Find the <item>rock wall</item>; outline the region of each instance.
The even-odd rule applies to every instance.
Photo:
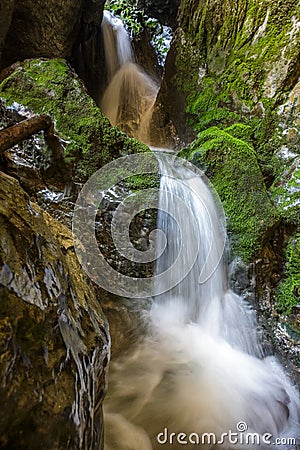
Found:
[[[105,372],[109,357],[109,343],[108,326],[95,291],[82,272],[74,252],[72,233],[31,202],[16,180],[0,172],[0,223],[1,233],[0,256],[0,342],[1,354],[0,367],[1,381],[0,446],[4,449],[88,449],[102,449],[102,402],[105,392]]]
[[[267,1],[235,2],[208,1],[190,2],[182,0],[180,8],[179,23],[168,59],[164,78],[157,102],[157,108],[162,107],[162,113],[155,116],[156,132],[172,124],[183,140],[190,140],[183,119],[189,118],[195,133],[203,131],[213,126],[223,129],[239,123],[249,127],[249,133],[241,134],[240,138],[253,146],[255,157],[262,173],[266,188],[276,205],[279,217],[294,225],[298,224],[299,191],[297,187],[299,176],[299,146],[300,142],[299,121],[299,87],[298,78],[300,74],[299,23],[299,6],[291,2],[279,1],[271,4]],[[229,218],[234,220],[233,214],[229,214]]]
[[[15,0],[3,0],[0,4],[0,61],[1,63],[2,53],[3,47],[5,39],[11,23],[14,8]]]
[[[284,101],[297,82],[300,75],[299,26],[299,6],[290,1],[278,1],[271,4],[267,1],[259,2],[258,0],[234,2],[230,0],[226,1],[191,2],[182,0],[180,8],[179,24],[171,51],[172,62],[166,71],[163,93],[168,96],[171,104],[174,97],[179,94],[184,96],[186,106],[189,112],[196,116],[194,124],[198,130],[220,123],[230,124],[236,118],[230,113],[235,112],[242,116],[254,114],[262,117],[271,106],[277,106]],[[167,100],[163,103],[175,124],[177,111],[168,110]]]
[[[21,61],[27,58],[42,57],[62,57],[67,58],[71,56],[74,43],[78,46],[82,42],[88,39],[95,31],[101,22],[104,4],[104,0],[62,0],[58,1],[50,0],[46,2],[40,0],[36,1],[30,0],[4,0],[1,4],[0,51],[2,48],[1,69],[17,61]]]

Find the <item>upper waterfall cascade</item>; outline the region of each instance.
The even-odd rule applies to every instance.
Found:
[[[100,102],[102,111],[109,119],[112,125],[117,125],[130,136],[137,138],[144,142],[148,141],[147,129],[148,119],[155,101],[159,86],[156,80],[153,80],[135,61],[133,52],[129,37],[121,20],[115,17],[109,12],[105,10],[102,26],[102,30],[104,42],[105,60],[108,79],[108,85]]]
[[[164,231],[167,242],[165,250],[156,262],[156,273],[162,273],[175,262],[176,269],[171,275],[181,282],[164,294],[155,294],[166,291],[165,287],[153,285],[153,299],[150,310],[139,312],[147,327],[147,334],[138,340],[135,345],[111,364],[108,395],[105,403],[106,437],[106,450],[121,450],[180,449],[182,444],[190,450],[197,445],[206,450],[219,447],[226,449],[265,449],[269,448],[290,449],[295,447],[288,438],[296,439],[300,421],[300,404],[298,394],[275,356],[265,355],[260,340],[255,312],[246,301],[229,288],[226,262],[223,256],[224,244],[224,224],[211,189],[202,177],[195,177],[184,164],[180,165],[177,158],[161,153],[157,153],[161,175],[158,214],[158,228]],[[103,27],[107,65],[110,81],[102,101],[102,111],[108,115],[111,122],[136,137],[141,137],[141,120],[150,112],[158,87],[134,62],[131,47],[121,41],[126,39],[122,23],[106,12]],[[210,440],[200,441],[206,433],[211,433]],[[236,433],[236,442],[230,440],[231,433]],[[247,443],[247,434],[256,436]],[[189,217],[182,208],[183,203],[189,212]],[[207,275],[200,279],[204,267]]]

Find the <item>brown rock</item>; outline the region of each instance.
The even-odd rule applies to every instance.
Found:
[[[93,287],[82,273],[74,252],[71,232],[31,202],[16,180],[0,172],[0,223],[1,233],[0,256],[0,374],[1,380],[0,447],[4,449],[97,449],[102,448],[102,402],[105,392],[105,370],[109,353],[107,324]]]

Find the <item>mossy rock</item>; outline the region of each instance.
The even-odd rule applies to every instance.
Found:
[[[276,211],[268,196],[260,168],[257,161],[255,152],[249,141],[249,127],[239,125],[222,130],[216,127],[212,127],[200,133],[197,138],[188,148],[183,150],[179,155],[187,158],[195,164],[205,170],[221,199],[228,221],[228,228],[234,253],[240,256],[247,262],[267,238],[278,220]],[[240,139],[244,134],[245,140]]]
[[[296,19],[299,14],[299,6],[291,1],[279,1],[271,4],[254,0],[247,2],[243,0],[237,5],[231,0],[224,2],[219,0],[205,2],[201,0],[192,4],[184,0],[182,4],[179,21],[183,31],[182,47],[178,57],[177,65],[181,67],[182,73],[177,75],[184,80],[190,72],[190,65],[183,62],[190,58],[191,48],[198,49],[198,62],[203,63],[201,67],[206,67],[205,76],[201,79],[196,71],[193,89],[189,85],[189,94],[196,93],[203,87],[201,83],[206,78],[212,83],[207,83],[204,90],[218,88],[227,99],[230,94],[237,97],[249,106],[254,105],[262,98],[278,100],[283,92],[288,89],[297,78],[295,71],[297,67],[297,58],[299,54],[299,30]]]
[[[238,121],[252,126],[257,142],[256,146],[263,153],[262,158],[267,160],[265,153],[274,149],[272,145],[266,148],[265,144],[272,138],[278,124],[278,119],[275,112],[276,108],[285,101],[299,77],[299,44],[300,32],[297,21],[300,11],[299,5],[292,1],[262,2],[258,0],[242,0],[237,3],[232,0],[225,2],[220,0],[196,1],[182,0],[178,19],[179,27],[172,42],[171,51],[173,57],[166,66],[165,81],[162,85],[162,91],[169,89],[169,93],[160,94],[159,98],[166,98],[166,102],[174,97],[185,98],[184,104],[194,130],[201,131],[212,126],[227,127]],[[178,111],[167,109],[169,116],[176,126]]]
[[[86,179],[99,168],[117,157],[136,152],[149,151],[146,146],[133,139],[128,137],[117,128],[111,126],[109,122],[86,91],[82,82],[70,67],[64,59],[56,59],[46,60],[36,59],[34,60],[27,60],[18,66],[0,85],[0,96],[6,100],[6,104],[11,104],[15,102],[29,108],[35,113],[45,113],[51,116],[55,124],[56,129],[60,136],[65,142],[65,155],[68,160],[76,162],[76,174],[81,179]]]

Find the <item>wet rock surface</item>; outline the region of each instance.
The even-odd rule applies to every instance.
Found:
[[[185,110],[186,102],[186,96],[177,89],[175,73],[176,59],[176,49],[177,31],[173,37],[173,42],[167,56],[161,83],[161,87],[159,91],[153,108],[153,112],[150,125],[150,138],[153,145],[158,147],[163,146],[180,149],[183,145],[193,140],[197,135],[188,123],[188,116]]]
[[[16,180],[1,172],[0,194],[1,198],[0,220],[1,234],[0,263],[0,307],[1,311],[0,332],[1,358],[0,362],[1,386],[0,442],[1,448],[64,449],[74,449],[101,448],[103,427],[101,403],[105,393],[105,370],[109,356],[109,340],[107,324],[100,305],[100,292],[95,290],[81,271],[74,252],[72,235],[68,229],[56,221],[31,202]]]
[[[159,64],[158,58],[156,52],[154,48],[150,43],[151,38],[149,33],[147,29],[143,29],[134,39],[132,43],[136,60],[138,64],[142,66],[143,68],[151,77],[159,82],[160,78],[162,74],[162,68]]]
[[[229,268],[230,287],[244,299],[250,303],[253,308],[257,311],[258,331],[261,338],[265,355],[276,354],[281,363],[286,369],[295,384],[299,386],[300,380],[299,339],[299,308],[294,306],[288,315],[279,311],[278,304],[276,304],[276,291],[283,277],[285,260],[284,244],[291,231],[283,228],[279,228],[274,235],[261,251],[261,255],[253,260],[250,264],[246,264],[239,258],[234,258],[231,262]]]
[[[25,191],[34,196],[38,191],[46,188],[46,185],[52,186],[56,186],[56,189],[63,190],[67,182],[67,173],[62,173],[62,170],[58,169],[54,160],[54,151],[51,143],[44,132],[39,132],[25,140],[5,151],[1,157],[1,167],[5,172],[18,179]],[[34,116],[31,110],[16,103],[6,107],[3,101],[0,99],[0,127],[3,128],[9,127]],[[63,148],[63,143],[61,140],[61,151]]]
[[[131,277],[142,278],[153,276],[154,266],[154,262],[140,264],[129,260],[120,254],[116,248],[111,233],[112,221],[117,208],[122,201],[129,195],[134,195],[130,189],[123,184],[121,184],[108,191],[101,205],[100,213],[96,215],[95,231],[100,250],[104,256],[106,261],[119,273],[125,274]],[[152,230],[156,228],[157,211],[149,209],[138,214],[132,219],[129,230],[129,245],[133,244],[136,249],[140,251],[146,251],[149,247],[149,235]],[[119,239],[125,235],[125,229],[118,230],[118,234],[114,238]]]
[[[289,237],[295,231],[294,227],[281,226],[274,234],[267,244],[262,249],[259,257],[256,258],[253,264],[256,282],[255,289],[257,299],[256,306],[258,313],[259,322],[263,328],[267,338],[284,366],[285,366],[297,385],[300,383],[300,359],[299,342],[300,332],[299,309],[297,306],[289,308],[285,305],[280,305],[278,301],[278,292],[286,277],[286,250]],[[291,294],[287,289],[285,298],[287,301]]]

